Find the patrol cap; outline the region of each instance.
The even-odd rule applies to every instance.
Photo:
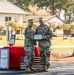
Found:
[[[41,18],[40,16],[39,20],[43,20],[42,16]]]
[[[29,19],[28,22],[33,22],[33,19]]]

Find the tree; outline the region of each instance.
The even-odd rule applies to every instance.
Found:
[[[25,10],[28,10],[29,12],[28,7],[30,5],[34,6],[35,4],[40,8],[44,8],[45,6],[46,11],[48,9],[52,15],[56,15],[57,14],[57,10],[59,10],[59,12],[58,17],[60,15],[60,11],[63,10],[65,11],[65,16],[64,14],[66,23],[69,23],[74,20],[74,17],[70,16],[73,14],[74,16],[74,0],[8,0],[15,4],[21,8]],[[67,18],[68,15],[68,20]]]
[[[9,1],[21,8],[25,10],[27,10],[27,8],[29,4],[33,4],[33,0],[7,0]]]
[[[65,6],[63,6],[63,10],[65,10],[65,22],[67,23],[71,23],[73,20],[73,16],[71,15],[74,15],[73,11],[74,13],[74,1],[70,0],[67,0],[67,4],[66,2]]]
[[[0,39],[2,39],[2,32],[4,27],[2,23],[0,23]]]

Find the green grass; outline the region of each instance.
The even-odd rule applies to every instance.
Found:
[[[73,39],[72,37],[70,42],[70,38],[63,40],[63,37],[53,37],[51,41],[53,47],[54,46],[74,46],[74,37]],[[64,51],[68,50],[66,51],[72,51],[70,50],[74,51],[74,48],[57,48],[53,49],[52,47],[52,51],[53,50],[57,51],[55,50],[62,51],[60,50]],[[2,36],[2,40],[0,40],[0,46],[4,46],[7,45],[6,37],[4,36]],[[19,40],[16,40],[15,45],[16,46],[24,46],[24,39],[22,40],[23,39]]]
[[[74,37],[73,39],[72,37],[70,42],[70,38],[63,40],[63,37],[53,37],[51,41],[53,47],[54,46],[74,46]],[[17,40],[16,39],[15,45],[18,46],[18,45],[23,46],[24,44],[24,39],[19,38],[21,39]],[[2,36],[2,40],[0,40],[0,45],[7,45],[6,37],[4,36]]]
[[[53,37],[51,41],[52,42],[52,46],[74,46],[74,37],[73,39],[72,37],[70,42],[70,38],[64,39],[63,41],[63,37]]]

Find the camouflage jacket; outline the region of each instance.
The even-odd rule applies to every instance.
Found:
[[[44,38],[38,42],[45,42],[46,44],[46,41],[50,43],[51,43],[50,40],[50,38],[51,40],[53,35],[51,30],[49,26],[48,28],[48,26],[44,24],[45,25],[39,25],[36,29],[36,34],[41,34]]]
[[[25,30],[25,47],[34,46],[35,44],[34,37],[34,33],[35,35],[34,29],[28,26]]]

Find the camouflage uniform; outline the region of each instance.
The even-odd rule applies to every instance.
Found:
[[[26,62],[26,68],[30,68],[28,67],[32,66],[34,58],[34,46],[35,42],[34,39],[34,35],[35,33],[33,28],[29,26],[25,29],[25,42],[24,46],[25,44],[24,48],[26,55],[26,59],[27,57]]]
[[[36,34],[39,34],[43,36],[45,38],[41,40],[39,40],[39,44],[41,55],[40,53],[41,59],[41,63],[49,67],[50,63],[49,62],[50,54],[50,50],[49,49],[51,45],[51,41],[50,40],[52,37],[52,32],[48,26],[44,24],[45,25],[39,25],[36,29]]]

